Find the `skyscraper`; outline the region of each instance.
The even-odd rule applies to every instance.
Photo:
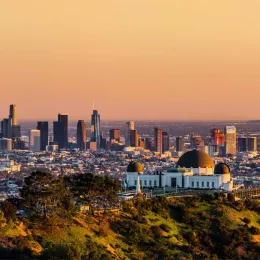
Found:
[[[225,151],[226,155],[236,155],[237,150],[236,149],[236,127],[234,126],[226,126],[225,129]]]
[[[53,125],[54,141],[54,142],[58,143],[59,147],[59,149],[68,148],[68,115],[64,114],[58,114],[58,121],[54,121]]]
[[[185,151],[185,147],[184,138],[181,136],[177,137],[176,138],[176,150],[177,152],[181,152]]]
[[[120,142],[120,130],[118,129],[110,129],[109,132],[110,142],[113,140],[117,141],[115,142]]]
[[[29,150],[34,151],[32,152],[37,152],[41,150],[41,145],[40,134],[40,130],[36,130],[32,129],[34,130],[30,130],[29,141]]]
[[[43,151],[45,151],[47,146],[48,146],[48,121],[38,121],[37,124],[37,130],[40,130],[40,149]]]
[[[4,138],[0,138],[0,150],[5,151],[11,151],[12,149],[12,139]]]
[[[95,143],[96,149],[100,149],[100,115],[99,115],[97,110],[93,110],[93,113],[91,117],[91,146],[94,147],[93,143]]]
[[[257,137],[251,137],[253,136],[249,137],[248,138],[248,151],[257,151]]]
[[[6,137],[11,138],[17,138],[21,137],[20,125],[19,127],[16,113],[16,105],[12,104],[11,103],[10,108],[8,120],[7,132]]]
[[[12,123],[12,125],[18,125],[18,122],[16,112],[16,105],[12,104],[10,106],[10,110],[9,119],[11,119]]]
[[[125,144],[126,146],[130,146],[130,132],[131,130],[135,130],[135,125],[133,121],[128,121],[130,122],[126,122],[126,129],[125,140]]]
[[[163,153],[167,151],[169,151],[170,145],[170,141],[169,136],[167,132],[162,132],[162,151]]]
[[[220,145],[224,145],[225,141],[224,134],[222,133],[221,132],[219,129],[214,128],[212,129],[211,130],[211,145],[216,146]]]
[[[9,120],[10,119],[6,118],[2,120],[1,123],[1,129],[2,137],[3,137],[7,138],[8,136],[8,126]]]
[[[86,122],[85,124],[84,120],[79,120],[77,124],[77,147],[81,150],[86,150],[86,143],[87,139],[86,128]]]
[[[139,143],[138,144],[139,136],[137,132],[137,130],[130,130],[130,146],[133,147],[138,147]]]
[[[163,151],[162,144],[162,129],[160,128],[155,127],[154,130],[154,140],[155,150],[160,153],[164,152]]]
[[[248,151],[248,141],[246,137],[239,137],[237,140],[238,147],[238,151],[240,152],[244,152]]]

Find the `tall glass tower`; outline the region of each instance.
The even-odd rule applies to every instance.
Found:
[[[95,142],[96,144],[96,149],[100,149],[100,115],[99,115],[97,110],[93,110],[93,113],[91,117],[91,142]]]

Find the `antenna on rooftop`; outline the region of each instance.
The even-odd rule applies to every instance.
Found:
[[[95,107],[95,101],[93,101],[93,111]]]

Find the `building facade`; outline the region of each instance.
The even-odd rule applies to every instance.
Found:
[[[79,148],[81,150],[86,150],[87,133],[86,132],[86,122],[85,124],[84,120],[79,120],[77,124],[77,148]]]
[[[228,165],[224,163],[220,163],[215,166],[213,160],[205,153],[201,151],[194,150],[186,153],[181,157],[177,163],[176,168],[166,169],[160,172],[146,174],[144,170],[140,166],[138,162],[136,167],[133,162],[128,166],[126,179],[125,181],[128,187],[137,187],[138,177],[139,176],[142,188],[152,188],[157,187],[161,188],[170,187],[175,188],[177,187],[187,189],[222,189],[228,191],[232,191],[233,187],[233,181],[231,177],[230,169]],[[142,174],[139,172],[142,171]]]
[[[49,130],[48,121],[38,121],[37,124],[37,130],[40,130],[40,149],[43,151],[45,151],[47,146],[48,146]]]

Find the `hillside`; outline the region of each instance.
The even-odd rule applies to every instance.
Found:
[[[44,221],[25,218],[21,220],[0,215],[0,231],[1,259],[128,259],[259,259],[260,251],[260,203],[256,200],[250,200],[242,202],[234,202],[232,198],[227,199],[220,194],[189,198],[177,198],[170,200],[163,198],[157,198],[150,200],[137,200],[124,202],[122,211],[116,212],[106,212],[102,214],[85,214],[76,212],[68,216],[57,216],[48,218]]]

